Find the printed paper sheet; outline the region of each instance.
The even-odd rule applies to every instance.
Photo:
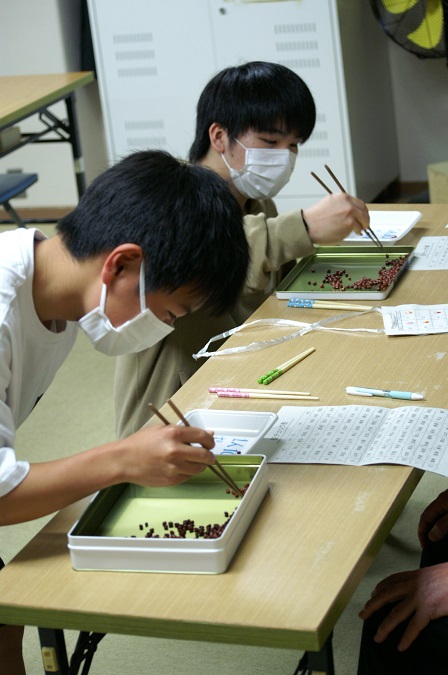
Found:
[[[374,406],[347,405],[349,406],[304,407],[285,406],[280,409],[277,421],[265,438],[255,447],[254,452],[267,455],[269,463],[306,463],[339,464],[359,466],[368,464],[387,463],[407,465],[448,476],[448,410],[418,406],[409,406],[392,409]]]
[[[448,236],[437,236],[433,237],[422,237],[419,241],[414,253],[413,259],[410,264],[409,270],[444,270],[448,269]]]

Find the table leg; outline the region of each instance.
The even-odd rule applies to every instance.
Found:
[[[332,635],[331,633],[326,642],[320,651],[316,652],[305,652],[300,660],[296,670],[293,675],[335,675],[332,642]]]
[[[75,649],[70,660],[70,665],[68,662],[64,633],[62,629],[53,629],[39,628],[39,633],[44,669],[45,674],[62,675],[77,675],[82,667],[82,675],[86,675],[89,671],[98,644],[106,634],[98,633],[80,632]]]
[[[83,667],[81,675],[87,675],[90,669],[91,664],[99,642],[106,636],[102,633],[90,633],[85,631],[79,633],[79,635],[75,649],[70,660],[70,664],[69,675],[77,675],[79,672],[82,665]]]
[[[69,125],[70,141],[72,148],[78,193],[80,198],[85,191],[86,185],[84,161],[82,153],[80,139],[77,116],[75,95],[72,92],[66,99],[66,103]]]
[[[69,669],[64,634],[62,629],[54,629],[38,628],[41,647],[41,651],[43,660],[44,672],[53,675],[68,675]]]

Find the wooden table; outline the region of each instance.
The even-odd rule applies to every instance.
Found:
[[[421,471],[401,466],[273,465],[269,466],[270,489],[226,574],[214,576],[72,571],[67,544],[67,532],[86,506],[86,500],[60,512],[0,574],[0,622],[27,624],[53,629],[44,636],[62,636],[53,628],[195,640],[307,650],[312,658],[324,660],[312,668],[332,672],[331,631],[421,477]],[[446,351],[447,335],[390,338],[384,335],[362,335],[315,332],[271,348],[238,356],[215,357],[209,360],[173,398],[183,412],[195,408],[278,410],[284,401],[218,399],[207,391],[209,385],[221,384],[253,387],[259,374],[266,371],[266,365],[277,364],[313,345],[317,352],[281,377],[282,388],[309,390],[321,398],[315,405],[370,404],[393,408],[410,403],[388,399],[356,399],[345,394],[344,386],[357,384],[426,392],[426,400],[418,405],[446,407],[446,371],[439,359]],[[384,304],[446,302],[447,271],[418,272],[409,270]],[[447,235],[448,211],[444,205],[421,205],[423,217],[404,241],[415,244],[421,235]],[[328,317],[329,311],[288,309],[286,302],[270,297],[252,318],[281,317],[307,321]],[[279,334],[266,328],[235,335],[226,344],[234,346]],[[346,319],[344,326],[382,327],[381,317],[373,313]],[[413,208],[417,207],[385,205],[386,210]],[[172,410],[165,405],[164,414],[173,420]]]
[[[86,85],[94,79],[93,71],[56,74],[38,75],[0,76],[0,131],[34,115],[38,114],[43,126],[42,130],[29,134],[23,134],[19,143],[1,152],[0,157],[6,156],[27,144],[42,141],[50,133],[55,132],[58,137],[51,142],[70,142],[72,149],[78,192],[80,197],[86,189],[84,165],[79,134],[75,102],[75,90]],[[68,120],[63,120],[56,116],[49,108],[58,101],[65,101]]]

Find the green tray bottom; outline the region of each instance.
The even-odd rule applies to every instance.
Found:
[[[201,484],[201,495],[197,496],[197,489],[188,491],[181,497],[170,498],[166,496],[159,499],[155,498],[137,498],[130,495],[123,495],[116,505],[106,516],[96,532],[96,535],[114,537],[144,537],[149,528],[154,528],[154,534],[158,534],[162,538],[167,532],[163,526],[163,522],[182,522],[186,519],[194,520],[196,527],[218,524],[222,525],[227,519],[225,512],[230,515],[238,506],[241,500],[225,493],[225,486],[221,487],[215,484]],[[187,537],[195,538],[195,533],[188,533]],[[172,530],[177,534],[177,530],[173,526]],[[142,524],[143,530],[139,529]]]
[[[207,470],[179,485],[160,488],[146,488],[131,484],[124,484],[112,487],[100,492],[87,509],[73,530],[73,535],[115,537],[133,537],[144,538],[150,527],[161,537],[168,532],[163,528],[163,522],[182,523],[186,519],[194,520],[196,527],[218,524],[222,525],[227,519],[226,512],[231,515],[241,502],[241,498],[237,498],[231,493],[227,493],[227,485]],[[227,458],[223,459],[227,471],[240,488],[251,482],[259,467],[260,463],[239,457],[234,459],[243,465],[229,466]],[[188,533],[188,537],[195,538],[195,533]],[[173,526],[172,530],[177,534],[177,529]]]

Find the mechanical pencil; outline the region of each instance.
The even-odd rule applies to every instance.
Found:
[[[399,391],[357,387],[346,387],[345,391],[348,394],[360,396],[377,396],[397,399],[410,400],[424,400],[424,396],[422,394],[418,393]]]

